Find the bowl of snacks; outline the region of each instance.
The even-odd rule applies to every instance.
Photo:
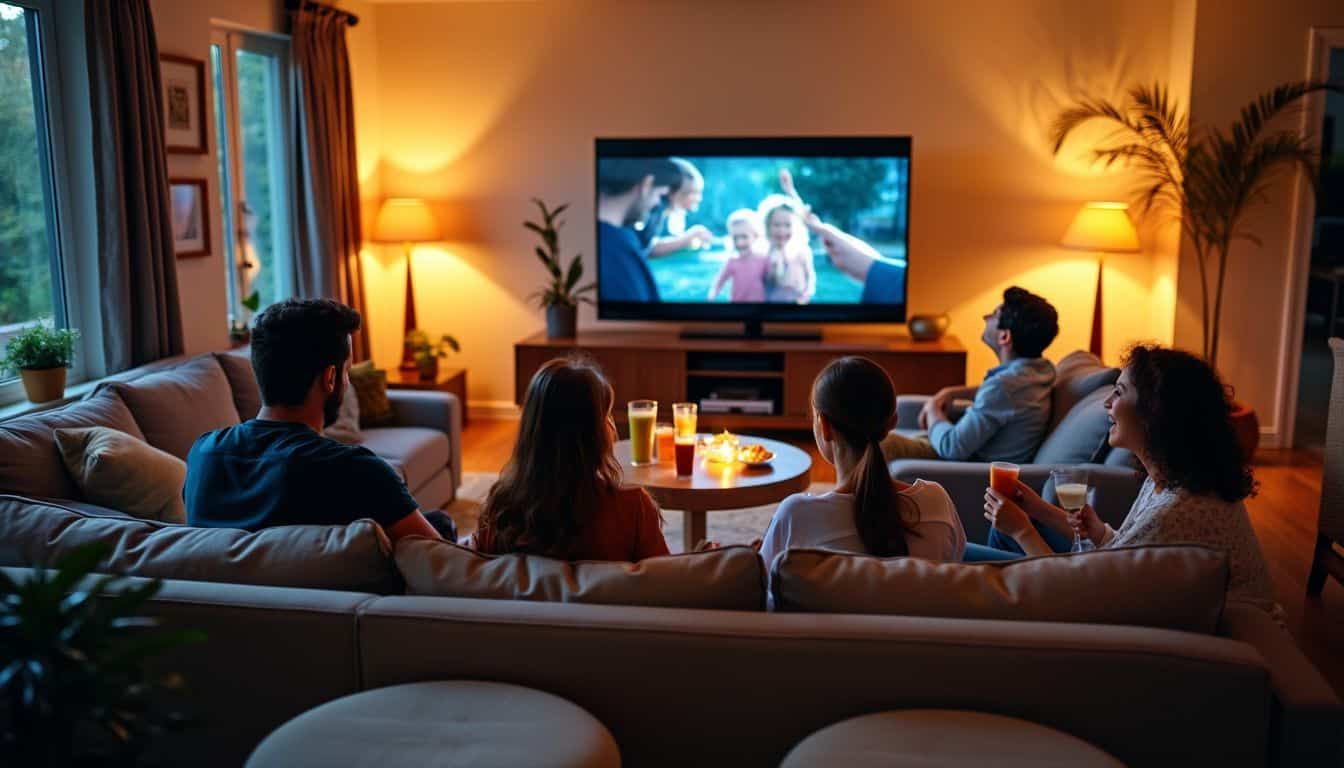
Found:
[[[738,455],[739,441],[737,436],[725,431],[711,437],[702,438],[700,442],[700,453],[711,462],[724,463],[733,463],[738,461]]]
[[[763,467],[768,466],[774,457],[774,453],[768,450],[764,445],[757,443],[741,446],[738,450],[737,456],[738,460],[750,467]]]

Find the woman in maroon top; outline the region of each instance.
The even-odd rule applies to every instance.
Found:
[[[615,394],[596,365],[582,360],[556,359],[544,364],[532,378],[524,404],[517,442],[511,457],[489,494],[480,517],[480,527],[471,540],[471,547],[492,554],[523,553],[569,560],[616,560],[633,561],[670,553],[661,532],[661,516],[654,501],[643,488],[622,486],[620,467],[612,453],[617,431],[610,415]]]

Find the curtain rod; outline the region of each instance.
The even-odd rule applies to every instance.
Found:
[[[359,17],[355,14],[340,8],[313,0],[286,0],[286,6],[289,11],[303,9],[325,11],[331,12],[339,15],[345,17],[348,25],[352,27],[357,25],[359,21]]]

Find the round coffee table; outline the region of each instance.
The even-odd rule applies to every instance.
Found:
[[[759,443],[775,454],[769,466],[754,469],[741,463],[730,464],[711,462],[697,454],[692,475],[678,478],[673,461],[638,467],[632,465],[630,440],[616,442],[614,451],[627,483],[644,487],[662,508],[684,511],[683,539],[684,551],[689,552],[706,536],[706,513],[712,510],[741,509],[778,502],[790,495],[805,490],[810,484],[811,459],[808,453],[786,443],[752,436],[739,436],[740,444]]]

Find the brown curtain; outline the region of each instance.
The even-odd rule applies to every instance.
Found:
[[[184,346],[175,257],[173,248],[157,42],[148,0],[85,0],[85,14],[95,174],[99,277],[101,288],[102,340],[107,373],[112,373],[183,352]]]
[[[290,12],[292,47],[295,65],[298,126],[298,218],[295,229],[296,286],[299,297],[333,297],[360,311],[366,320],[353,340],[353,359],[362,361],[370,355],[363,281],[358,255],[362,240],[353,107],[348,54],[345,35],[349,16],[333,9],[305,3],[304,7]]]

